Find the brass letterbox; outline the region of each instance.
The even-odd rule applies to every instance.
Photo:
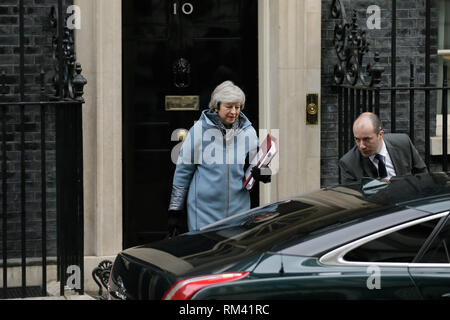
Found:
[[[199,109],[199,96],[166,96],[165,99],[165,110],[168,111],[198,111]]]

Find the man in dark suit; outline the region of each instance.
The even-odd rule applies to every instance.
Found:
[[[341,183],[346,183],[358,181],[363,177],[368,177],[380,179],[386,181],[390,180],[394,176],[399,176],[427,172],[426,166],[416,149],[409,138],[406,134],[385,134],[378,116],[372,113],[367,112],[360,115],[355,121],[353,127],[353,132],[356,145],[339,160],[339,165],[341,172]]]

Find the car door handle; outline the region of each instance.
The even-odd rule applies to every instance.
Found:
[[[446,293],[444,294],[440,297],[445,298],[449,299],[450,297],[450,293]]]

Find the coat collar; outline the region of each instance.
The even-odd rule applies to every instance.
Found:
[[[388,137],[386,138],[384,138],[385,145],[388,152],[396,173],[398,175],[402,174],[403,173],[399,172],[398,168],[401,168],[399,156],[398,158],[398,151],[396,152],[394,147]]]
[[[220,120],[217,114],[211,111],[209,110],[211,109],[207,109],[202,112],[200,119],[201,120],[207,125],[211,127],[216,127],[220,129],[223,127],[219,125]],[[241,112],[239,115],[238,124],[239,124],[238,128],[233,128],[236,129],[244,129],[252,125],[252,124],[248,118]]]

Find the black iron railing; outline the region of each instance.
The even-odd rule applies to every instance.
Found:
[[[353,138],[352,125],[357,116],[364,112],[373,112],[380,116],[380,97],[383,92],[388,92],[391,96],[396,97],[401,93],[405,92],[409,94],[409,124],[408,133],[413,144],[417,137],[415,125],[416,121],[416,94],[424,93],[425,99],[425,104],[419,107],[425,111],[425,115],[430,113],[430,108],[429,97],[432,91],[442,91],[442,159],[442,170],[447,172],[448,168],[447,132],[448,98],[448,92],[450,88],[447,80],[448,66],[444,64],[443,69],[444,80],[441,87],[419,86],[415,86],[414,75],[414,66],[412,63],[409,70],[411,70],[410,83],[408,87],[390,87],[372,86],[374,87],[355,86],[344,84],[338,87],[338,137],[339,145],[338,149],[340,158],[354,145]],[[425,119],[424,141],[425,149],[425,162],[429,168],[431,160],[430,142],[431,134],[430,117]],[[390,114],[391,132],[396,132],[396,104],[391,103],[390,110]]]
[[[448,66],[444,64],[442,70],[444,77],[443,83],[438,86],[431,86],[430,68],[431,20],[431,0],[425,0],[425,80],[423,84],[416,85],[415,65],[410,63],[410,78],[409,85],[399,86],[396,81],[396,36],[396,0],[392,0],[391,58],[391,86],[382,85],[382,76],[385,68],[380,65],[380,59],[378,53],[374,54],[373,62],[363,63],[366,55],[369,51],[369,42],[365,31],[361,29],[357,23],[357,15],[355,10],[348,22],[342,0],[333,0],[331,7],[331,17],[338,20],[335,26],[334,41],[338,62],[334,69],[334,79],[338,102],[338,157],[340,158],[354,145],[352,127],[354,120],[362,113],[367,111],[377,113],[382,121],[390,123],[390,132],[398,132],[399,129],[397,115],[399,111],[398,105],[406,103],[404,93],[408,95],[409,110],[408,129],[402,129],[408,133],[413,142],[420,140],[424,142],[424,156],[426,165],[430,168],[431,162],[431,153],[430,142],[432,130],[431,123],[432,123],[431,114],[435,114],[435,106],[431,106],[431,94],[442,90],[442,116],[443,120],[442,145],[442,170],[447,172],[448,168],[447,142],[448,86],[447,80]],[[423,112],[424,118],[419,120],[423,123],[424,130],[417,130],[418,112]],[[418,104],[417,95],[424,95],[424,102]],[[380,101],[387,96],[390,101],[390,106]]]
[[[8,254],[8,221],[16,214],[20,215],[20,231],[15,230],[14,238],[20,237],[21,297],[26,297],[30,291],[27,285],[27,246],[28,242],[26,225],[29,219],[37,219],[35,211],[32,218],[25,200],[30,194],[32,188],[35,194],[40,194],[38,201],[40,205],[41,261],[42,273],[41,296],[47,295],[47,263],[49,259],[47,249],[49,231],[47,217],[49,210],[47,206],[49,185],[47,167],[55,164],[56,184],[53,188],[56,192],[56,231],[57,245],[56,254],[58,279],[60,283],[60,294],[64,295],[64,290],[66,285],[82,294],[84,293],[83,201],[82,132],[81,108],[83,104],[83,87],[87,82],[81,74],[81,66],[75,62],[73,31],[66,27],[62,0],[57,0],[50,13],[49,25],[53,28],[53,71],[53,91],[47,92],[48,85],[45,80],[45,69],[40,72],[40,101],[26,101],[28,97],[25,88],[25,31],[24,0],[19,0],[18,6],[19,20],[19,83],[8,82],[8,76],[5,71],[1,72],[0,80],[1,138],[0,144],[1,170],[1,221],[2,225],[0,238],[2,242],[1,253],[3,285],[1,289],[0,297],[8,298],[12,288],[8,285],[8,274],[11,264]],[[28,148],[40,149],[39,168],[32,168],[40,172],[40,183],[27,181],[30,174],[26,164]],[[30,120],[28,115],[31,109],[39,114],[34,127],[39,129],[39,143],[26,142],[27,126]],[[47,152],[50,147],[46,132],[49,125],[55,128],[55,136],[53,140],[55,159],[48,161]],[[11,163],[11,144],[20,146],[14,152],[19,153],[20,168],[12,168]],[[21,186],[16,199],[10,195],[18,190],[11,190],[10,177],[18,173],[21,180],[15,183]],[[15,126],[7,120],[19,113],[18,122]],[[46,120],[50,110],[54,113],[54,123],[50,123]],[[17,98],[11,88],[16,85],[19,89]],[[19,141],[13,141],[16,134],[20,136]]]

